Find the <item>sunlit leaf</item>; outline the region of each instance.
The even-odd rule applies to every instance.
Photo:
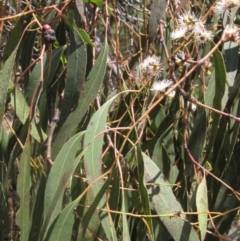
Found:
[[[20,173],[18,178],[17,189],[18,194],[20,198],[20,208],[18,212],[16,221],[19,226],[21,230],[21,240],[28,240],[31,223],[30,220],[30,205],[31,197],[30,193],[31,183],[30,169],[31,153],[31,142],[29,137],[28,137],[25,143],[25,144],[20,162]]]
[[[46,231],[47,227],[52,223],[54,219],[60,212],[62,208],[62,200],[65,189],[80,159],[75,158],[78,150],[80,149],[80,143],[83,137],[83,131],[81,133],[74,135],[63,147],[56,158],[53,166],[49,174],[46,186],[45,194],[44,207],[44,219],[45,217],[44,224],[42,230],[42,236]]]
[[[53,160],[61,148],[64,142],[75,133],[79,123],[87,111],[89,105],[95,98],[97,94],[105,74],[107,63],[108,45],[106,44],[103,48],[94,65],[88,76],[87,80],[83,87],[83,91],[82,92],[78,102],[78,106],[76,107],[75,111],[71,112],[68,118],[59,131],[54,139],[52,150]]]
[[[199,228],[200,232],[201,240],[203,241],[205,238],[206,233],[207,229],[208,208],[208,201],[207,188],[205,175],[202,180],[197,189],[196,200],[196,205],[198,213]]]
[[[174,240],[182,240],[195,241],[199,240],[197,234],[193,228],[189,223],[185,221],[177,215],[179,213],[180,217],[183,211],[182,207],[176,199],[169,184],[164,176],[154,162],[144,153],[142,153],[144,160],[145,174],[144,172],[145,180],[146,184],[150,183],[147,188],[149,197],[152,204],[157,214],[162,215],[159,218]]]

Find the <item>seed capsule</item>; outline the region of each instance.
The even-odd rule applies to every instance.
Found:
[[[44,32],[47,31],[51,30],[51,26],[47,24],[44,24],[42,27],[42,29]]]

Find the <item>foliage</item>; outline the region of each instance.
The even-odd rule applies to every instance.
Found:
[[[232,240],[226,236],[233,221],[237,217],[240,203],[239,182],[239,129],[240,125],[239,78],[239,44],[240,40],[239,25],[239,2],[235,0],[221,1],[171,1],[152,0],[134,1],[71,0],[67,1],[0,1],[1,11],[1,25],[0,115],[1,119],[0,202],[1,221],[0,226],[0,240],[37,240],[42,241],[59,240],[177,240]]]

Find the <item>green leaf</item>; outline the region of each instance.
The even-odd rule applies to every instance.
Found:
[[[80,16],[82,21],[83,21],[85,25],[87,25],[86,16],[85,18],[84,9],[84,5],[83,0],[75,0],[76,8]]]
[[[141,199],[141,203],[143,208],[143,213],[146,215],[151,215],[151,211],[150,209],[148,193],[147,192],[144,181],[144,161],[140,147],[137,145],[136,155],[138,172],[138,179],[140,195]],[[151,240],[154,240],[153,233],[154,233],[153,230],[152,222],[151,218],[145,218],[148,225],[149,231],[150,233],[149,234],[151,238]]]
[[[26,85],[24,91],[24,96],[27,103],[30,106],[32,99],[33,94],[39,83],[40,78],[41,74],[41,61],[39,62],[37,62],[32,71],[30,76],[29,81]],[[45,53],[43,56],[43,63],[45,67],[47,63],[47,61],[46,63],[47,57],[47,56]]]
[[[101,200],[106,193],[109,187],[109,179],[107,179],[101,187],[99,191],[96,196],[92,194],[92,198],[89,203],[87,203],[85,204],[90,206],[89,207],[87,211],[85,212],[81,221],[80,231],[81,239],[86,239],[86,234],[85,236],[86,230],[90,228],[92,232],[93,232],[93,230],[100,227],[101,221],[100,223],[101,217],[105,215],[105,213],[101,213],[101,210],[99,213],[99,217],[96,217],[95,215],[97,207],[102,207],[100,203],[101,203]],[[94,227],[94,225],[96,226],[98,227]],[[92,226],[93,229],[91,229]]]
[[[15,88],[14,92],[12,92],[11,97],[11,104],[16,113],[17,117],[18,117],[22,124],[25,124],[29,116],[29,108],[21,91]],[[35,122],[32,122],[30,133],[32,137],[40,143],[44,142],[47,138],[47,135],[39,128],[37,128]]]
[[[227,101],[228,90],[226,89],[225,91],[226,81],[226,71],[224,62],[223,57],[220,52],[216,50],[213,55],[213,60],[215,68],[213,75],[211,77],[210,81],[214,81],[213,80],[215,76],[215,86],[213,86],[213,83],[209,83],[206,95],[206,104],[210,106],[212,105],[212,97],[214,94],[213,103],[213,107],[219,110],[223,110]],[[211,130],[209,134],[209,140],[208,144],[206,148],[206,154],[203,162],[207,161],[210,154],[215,141],[218,130],[218,127],[221,116],[220,115],[213,112],[212,117],[212,125]]]
[[[45,241],[64,241],[71,240],[73,223],[74,223],[74,210],[83,196],[81,194],[77,199],[72,202],[61,211],[52,223],[48,231],[44,240]]]
[[[224,50],[224,55],[226,67],[226,80],[229,87],[234,85],[233,84],[237,73],[238,67],[239,58],[238,53],[238,47],[239,49],[238,43],[235,43],[231,41],[227,41],[229,42],[225,42],[223,46]]]
[[[205,239],[207,228],[208,209],[208,198],[206,180],[205,175],[202,180],[197,189],[196,198],[196,202],[197,212],[199,213],[198,216],[199,227],[201,239],[202,241]]]
[[[66,79],[65,81],[64,96],[63,101],[61,105],[61,116],[60,120],[59,125],[63,124],[67,118],[69,114],[78,104],[80,93],[82,89],[83,85],[85,81],[86,73],[87,58],[86,47],[81,37],[76,28],[72,27],[67,19],[64,20],[68,28],[69,36],[70,40],[70,44],[68,52],[68,59]]]
[[[213,72],[209,80],[209,83],[208,83],[204,98],[205,98],[205,101],[204,101],[207,106],[212,106],[214,97],[215,95],[215,87],[216,89],[215,80],[215,70],[213,70]],[[208,111],[207,109],[206,111]]]
[[[213,59],[215,70],[215,94],[213,102],[214,106],[214,108],[221,110],[222,110],[226,107],[225,106],[227,99],[228,90],[225,89],[226,83],[226,70],[223,57],[221,53],[217,50],[215,50],[213,54]]]
[[[20,43],[22,37],[22,33],[25,19],[23,18],[25,17],[20,17],[17,22],[14,26],[14,27],[11,31],[9,36],[6,42],[6,45],[4,49],[3,57],[4,63],[9,57],[14,55],[14,53],[18,47]]]
[[[31,152],[31,142],[29,136],[26,140],[22,155],[20,161],[20,173],[17,182],[17,190],[20,200],[20,208],[18,212],[16,221],[18,226],[20,227],[21,233],[21,240],[28,240],[31,222],[30,224],[30,208],[31,198],[30,194],[31,182],[30,170]]]
[[[18,43],[18,44],[13,51],[10,56],[4,64],[4,65],[0,72],[0,123],[2,123],[3,117],[5,110],[6,99],[7,97],[9,84],[11,83],[12,73],[13,68],[16,56],[20,42],[20,39]],[[2,138],[1,132],[2,134],[2,124],[0,127],[0,142]]]
[[[101,8],[105,5],[104,4],[102,0],[84,0],[84,2],[89,3],[90,2],[96,4],[97,7]]]
[[[33,53],[34,45],[36,41],[36,37],[37,31],[34,31],[32,30],[37,28],[35,24],[32,27],[31,31],[27,31],[25,34],[23,43],[22,44],[22,49],[25,51],[22,51],[22,54],[20,59],[21,67],[23,71],[30,65],[33,57]],[[24,83],[26,86],[29,81],[29,78],[31,70],[31,69],[25,73],[23,77],[24,79]]]
[[[87,81],[84,85],[83,90],[79,99],[78,105],[75,111],[71,112],[68,118],[56,135],[53,142],[52,150],[52,154],[53,160],[61,148],[63,143],[67,141],[67,139],[73,135],[77,129],[79,123],[87,111],[89,105],[95,98],[102,83],[105,73],[107,64],[108,46],[109,45],[105,44],[92,69],[88,76]]]
[[[93,47],[95,47],[95,45],[91,40],[89,36],[85,31],[86,30],[82,29],[79,28],[77,29],[82,38],[85,42],[86,43]]]
[[[62,200],[65,189],[79,161],[79,158],[75,158],[77,152],[80,148],[80,143],[83,137],[84,132],[81,132],[72,137],[63,147],[59,153],[49,174],[47,182],[45,191],[44,210],[44,216],[45,218],[42,230],[42,236],[46,231],[47,227],[52,223],[55,217],[59,214],[62,209]]]
[[[113,101],[115,100],[116,96],[105,103],[93,116],[88,125],[84,140],[84,148],[87,148],[84,157],[84,164],[87,178],[89,183],[91,183],[102,175],[102,149],[103,143],[104,131],[106,127],[106,121],[108,113],[108,110]],[[110,240],[117,240],[116,232],[114,227],[112,225],[112,220],[107,216],[101,216],[101,222],[107,237]],[[103,179],[97,182],[93,187],[92,185],[92,191],[95,198],[102,188]],[[104,207],[106,200],[106,195],[100,200],[100,207]]]
[[[7,205],[6,197],[5,196],[4,189],[1,182],[0,183],[0,210],[1,214],[0,229],[0,238],[1,236],[3,241],[4,232],[6,232],[9,228],[9,211]],[[1,170],[2,168],[2,167],[0,168]],[[1,163],[0,165],[2,165]]]
[[[157,33],[158,28],[160,19],[162,19],[163,18],[165,13],[166,13],[167,1],[165,0],[153,0],[151,3],[150,9],[151,13],[149,19],[149,24],[148,22],[149,30],[149,37],[151,41],[153,41]]]
[[[194,120],[194,124],[192,132],[188,142],[188,148],[191,154],[196,161],[201,162],[201,158],[203,151],[204,146],[206,137],[207,125],[207,120],[206,113],[204,108],[199,108],[197,111],[197,115],[195,119]],[[192,165],[192,164],[193,163],[189,164]]]
[[[147,187],[149,197],[154,209],[155,209],[156,213],[163,216],[159,217],[160,220],[174,240],[182,240],[195,241],[199,240],[197,234],[193,228],[191,227],[190,223],[185,221],[176,215],[170,217],[165,215],[170,215],[179,212],[184,212],[181,206],[174,195],[171,188],[163,175],[155,163],[144,153],[142,153],[144,161],[145,172],[144,174],[146,183],[151,183],[152,185]]]

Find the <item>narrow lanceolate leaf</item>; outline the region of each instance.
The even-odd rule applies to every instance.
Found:
[[[75,1],[76,7],[76,8],[78,12],[81,17],[81,18],[85,25],[87,25],[86,16],[85,18],[84,9],[84,5],[83,0],[77,0]]]
[[[149,19],[149,25],[148,23],[149,33],[149,37],[152,42],[156,36],[158,27],[159,25],[160,20],[164,17],[164,15],[166,12],[167,2],[169,1],[165,0],[153,0],[151,4],[150,10],[151,12]]]
[[[3,187],[1,181],[0,183],[0,210],[1,214],[0,227],[0,239],[1,237],[3,241],[4,232],[9,229],[9,212],[7,204],[6,196],[5,195],[5,191]],[[0,167],[1,169],[2,171],[2,167]]]
[[[74,211],[81,200],[86,193],[84,191],[81,195],[68,205],[62,210],[51,224],[50,228],[49,228],[45,238],[44,241],[62,241],[71,240],[72,234],[72,229],[74,222],[75,217],[74,212]],[[85,152],[82,152],[76,159],[80,160]],[[83,239],[85,240],[95,240],[96,236],[95,237],[93,233],[92,238],[93,239]],[[106,189],[103,185],[102,196],[106,191]],[[81,240],[83,240],[82,239],[78,239]]]
[[[20,42],[20,39],[19,42],[10,56],[4,64],[4,65],[0,72],[0,123],[2,123],[2,119],[4,114],[6,101],[8,90],[9,84],[11,80],[12,76],[12,72],[16,56]],[[0,125],[0,142],[1,140],[2,125]]]
[[[51,225],[50,229],[49,229],[45,238],[44,241],[64,241],[71,240],[73,223],[74,223],[74,210],[82,197],[81,196],[75,200],[62,210],[58,215],[54,221]]]
[[[31,151],[31,142],[29,138],[27,138],[23,151],[20,161],[20,173],[17,182],[17,190],[20,200],[20,208],[17,215],[17,224],[20,228],[21,232],[21,240],[28,240],[29,233],[30,229],[30,208],[31,199],[30,195],[31,181],[30,171]]]
[[[199,227],[201,239],[203,241],[205,238],[207,227],[207,219],[208,213],[207,215],[208,209],[208,202],[207,189],[206,180],[205,175],[198,187],[196,197],[196,204],[198,215]]]
[[[153,207],[155,209],[156,213],[163,216],[159,217],[160,220],[174,240],[181,240],[196,241],[200,241],[197,234],[190,224],[174,214],[183,212],[182,207],[176,199],[169,184],[166,179],[157,166],[145,153],[142,153],[144,161],[145,172],[144,174],[146,183],[151,183],[152,185],[147,187],[149,197]]]
[[[18,49],[19,44],[21,40],[22,30],[23,32],[24,21],[25,21],[24,17],[20,17],[17,22],[14,26],[14,27],[11,31],[9,36],[6,42],[6,46],[4,47],[3,60],[4,61],[5,61],[12,56],[16,49]]]
[[[222,110],[226,107],[225,106],[227,99],[228,90],[226,88],[225,90],[226,82],[226,70],[223,57],[221,53],[217,50],[213,53],[213,58],[215,70],[215,94],[213,102],[214,106],[214,108],[221,110]]]
[[[15,89],[13,93],[12,91],[11,98],[11,104],[16,113],[17,116],[23,125],[27,121],[29,114],[29,106],[28,106],[24,97],[21,91],[17,89]],[[35,123],[33,121],[32,123],[30,133],[32,137],[40,143],[41,143],[47,139],[47,137],[45,133],[39,128],[37,128]]]
[[[193,157],[196,161],[200,162],[200,158],[203,152],[203,149],[205,142],[207,127],[207,119],[205,109],[201,108],[200,108],[197,113],[197,115],[194,121],[194,126],[191,135],[189,139],[188,146],[189,150]]]
[[[137,160],[138,176],[139,188],[141,200],[142,205],[143,209],[143,213],[146,215],[151,215],[151,212],[150,207],[148,194],[144,183],[144,161],[141,150],[139,145],[137,145],[137,156],[136,154]],[[151,218],[146,218],[146,223],[147,221],[148,225],[149,234],[151,238],[151,240],[154,240],[153,233],[153,227]]]
[[[87,148],[84,157],[84,162],[86,174],[89,184],[91,184],[95,179],[99,178],[102,174],[102,147],[104,143],[103,141],[104,133],[103,133],[106,127],[106,123],[108,112],[109,107],[115,98],[114,96],[102,106],[94,115],[90,121],[88,126],[84,140],[84,148]],[[108,240],[117,240],[116,232],[113,225],[112,221],[108,215],[101,217],[101,221]],[[93,195],[97,196],[103,184],[104,180],[103,179],[98,182],[92,187]],[[99,204],[100,207],[104,207],[106,200],[106,196],[103,196]]]
[[[214,72],[210,80],[215,82],[215,86],[214,84],[210,82],[207,89],[206,96],[206,104],[210,106],[212,105],[212,101],[213,101],[213,105],[215,109],[223,110],[225,107],[228,97],[228,88],[224,88],[227,86],[226,83],[226,70],[223,57],[221,53],[217,50],[216,50],[213,55],[214,64],[215,68]],[[221,116],[219,114],[213,113],[212,114],[212,125],[211,130],[209,134],[209,141],[207,146],[206,149],[205,161],[207,160],[210,154],[215,141],[215,140],[218,130],[219,121]],[[213,98],[212,100],[212,96],[214,96]]]
[[[65,121],[69,114],[78,104],[79,97],[85,80],[86,71],[87,59],[86,47],[77,29],[74,27],[72,27],[65,18],[65,22],[68,28],[70,41],[70,45],[68,51],[68,59],[66,79],[65,83],[64,96],[63,101],[61,107],[61,117],[59,125],[60,125]]]
[[[54,159],[62,146],[75,132],[81,120],[87,111],[89,105],[95,98],[97,94],[103,80],[105,74],[107,63],[108,47],[107,42],[103,48],[94,65],[89,75],[85,84],[84,85],[83,90],[79,99],[77,108],[72,112],[71,112],[66,121],[60,129],[54,139],[52,149],[52,155]]]
[[[239,49],[238,43],[235,43],[231,41],[227,41],[229,42],[225,42],[223,46],[224,50],[224,54],[226,67],[226,78],[228,86],[233,86],[237,72],[238,68],[239,57],[238,54],[238,47]]]
[[[45,192],[44,209],[44,218],[45,216],[43,227],[41,232],[43,237],[46,232],[47,227],[51,224],[56,216],[61,212],[62,206],[62,200],[65,189],[78,163],[79,158],[75,158],[77,152],[80,148],[80,143],[82,139],[84,132],[81,132],[72,137],[64,146],[59,153],[49,174]]]
[[[47,241],[64,241],[71,240],[72,234],[72,230],[74,222],[75,216],[74,211],[81,200],[85,193],[82,193],[81,195],[63,209],[57,216],[51,224],[49,229],[48,230],[44,239],[42,240]],[[82,152],[76,159],[78,163],[82,157],[84,153]]]
[[[91,195],[91,200],[85,200],[88,201],[84,204],[90,206],[84,214],[81,220],[80,228],[78,237],[82,240],[89,238],[89,232],[86,232],[90,229],[92,233],[91,237],[94,237],[97,232],[99,231],[99,227],[101,226],[101,215],[105,216],[105,212],[104,212],[100,215],[96,214],[96,210],[99,206],[99,202],[100,204],[101,200],[108,190],[109,186],[109,179],[107,179],[101,187],[99,191],[96,196],[91,194],[93,193],[90,190],[88,194],[90,197]]]

